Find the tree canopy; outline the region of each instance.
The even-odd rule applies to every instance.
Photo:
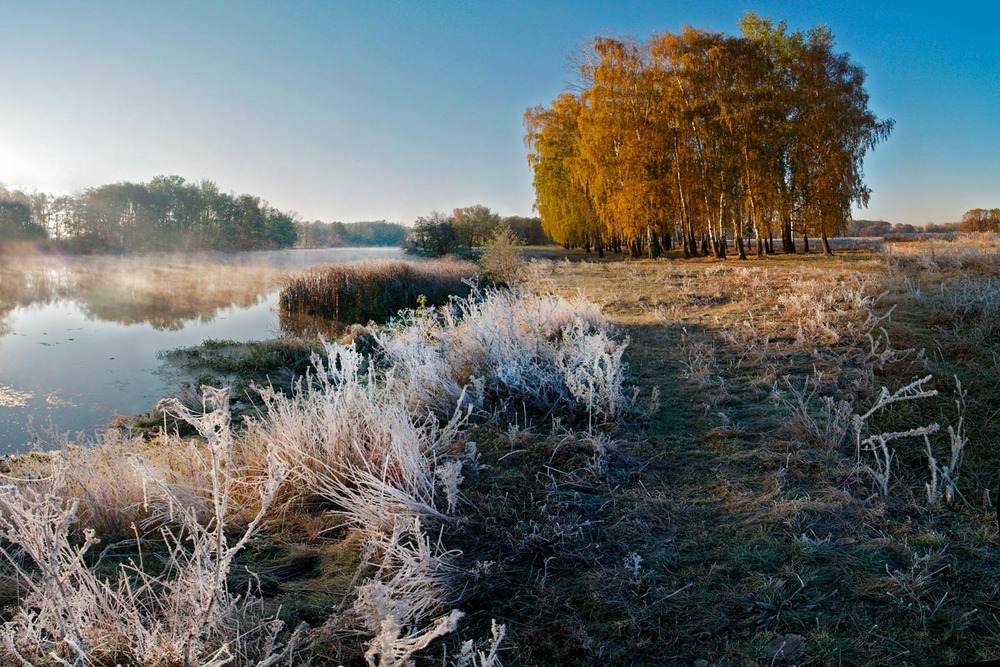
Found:
[[[51,240],[70,250],[127,252],[132,251],[212,249],[227,251],[285,248],[294,245],[297,235],[293,214],[280,211],[257,196],[222,192],[213,181],[189,182],[179,176],[158,176],[145,183],[122,182],[91,188],[73,196],[53,196],[42,193],[27,193],[0,188],[0,240]]]
[[[977,208],[968,211],[963,214],[960,226],[960,231],[971,232],[996,232],[1000,231],[1000,208],[987,209]]]
[[[786,252],[794,252],[793,234],[820,236],[828,253],[827,237],[845,230],[853,205],[866,205],[871,192],[864,181],[863,161],[866,153],[888,137],[894,122],[878,119],[868,106],[864,70],[834,48],[833,34],[822,25],[803,33],[750,13],[741,20],[739,37],[684,27],[680,32],[655,35],[643,42],[601,36],[594,40],[593,53],[581,59],[579,93],[563,93],[547,106],[530,107],[525,114],[526,142],[543,229],[559,243],[627,248],[633,256],[645,251],[655,258],[663,245],[680,242],[687,256],[709,251],[724,258],[731,237],[741,257],[745,256],[744,238],[755,239],[758,254],[771,250],[771,240],[778,231]]]
[[[477,204],[453,210],[451,215],[436,211],[417,219],[407,241],[407,250],[416,254],[428,256],[440,256],[452,253],[467,253],[473,249],[484,246],[498,230],[508,229],[512,238],[517,238],[521,244],[540,245],[552,242],[542,228],[541,219],[518,216],[502,217],[484,205]]]

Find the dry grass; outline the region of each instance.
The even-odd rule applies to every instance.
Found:
[[[369,261],[334,265],[310,270],[289,279],[282,288],[279,304],[284,315],[305,315],[320,316],[347,323],[364,323],[370,320],[384,320],[400,310],[418,307],[418,297],[423,297],[428,305],[443,305],[452,296],[465,297],[471,289],[466,281],[476,273],[475,265],[467,262],[440,260],[431,262]]]
[[[600,312],[588,303],[492,289],[455,302],[440,312],[424,309],[404,314],[376,336],[381,352],[370,357],[351,345],[324,343],[325,356],[313,355],[314,370],[288,394],[261,387],[262,409],[237,432],[232,429],[228,391],[203,387],[201,406],[173,399],[163,403],[164,412],[196,430],[194,440],[160,432],[154,443],[110,436],[83,447],[64,442],[55,452],[15,459],[0,490],[0,552],[8,562],[2,578],[12,596],[1,630],[7,658],[33,664],[264,665],[362,661],[382,667],[404,666],[458,628],[463,571],[460,552],[443,546],[463,502],[461,485],[468,470],[478,470],[476,445],[468,440],[469,421],[485,419],[528,387],[546,387],[534,397],[531,413],[575,408],[592,423],[609,423],[625,414],[623,344],[612,338]],[[484,643],[461,642],[448,664],[496,666],[505,627],[493,624]],[[606,442],[598,433],[584,439],[594,451],[592,465],[599,469]],[[431,376],[450,380],[427,384],[412,366],[419,361]],[[341,597],[335,605],[319,587],[333,584]],[[259,542],[284,543],[275,558]],[[297,615],[281,611],[278,601],[301,606]],[[270,582],[285,594],[266,593],[260,570]],[[98,555],[95,546],[108,538],[117,540]],[[271,566],[251,567],[258,558]],[[475,406],[464,398],[477,393]]]
[[[542,436],[509,438],[503,431],[483,429],[476,435],[487,469],[465,486],[474,518],[459,547],[494,573],[478,585],[465,609],[509,622],[510,664],[775,664],[941,664],[998,658],[1000,593],[997,580],[996,472],[997,339],[990,327],[994,254],[976,239],[974,252],[955,246],[949,253],[964,260],[927,262],[912,246],[912,259],[900,263],[877,252],[846,253],[837,257],[775,257],[745,262],[692,261],[601,263],[534,262],[528,286],[596,300],[633,341],[626,358],[640,387],[661,389],[661,407],[649,424],[623,430],[601,469],[588,468],[588,452]],[[859,446],[853,416],[863,417],[861,441],[882,434],[891,460],[881,481],[875,452]],[[887,402],[896,392],[929,374],[934,378],[904,393],[914,400]],[[887,437],[937,423],[939,432],[907,438]],[[945,501],[943,469],[955,470],[953,501]],[[953,434],[966,440],[963,455],[952,457]],[[966,396],[961,408],[953,375],[959,377]],[[938,471],[937,493],[931,493],[933,468]]]

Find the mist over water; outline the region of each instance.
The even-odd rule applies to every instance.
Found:
[[[0,256],[0,454],[24,451],[31,445],[30,431],[51,428],[61,431],[93,433],[109,423],[115,413],[126,415],[144,412],[177,387],[179,379],[156,356],[161,351],[198,344],[206,339],[265,340],[283,334],[276,307],[280,283],[287,275],[312,266],[366,259],[388,259],[402,256],[398,248],[343,248],[318,250],[291,250],[233,254],[149,255],[116,258],[102,257]]]

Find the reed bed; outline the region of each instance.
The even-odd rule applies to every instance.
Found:
[[[426,305],[443,305],[452,296],[466,297],[471,290],[468,281],[478,271],[473,263],[447,260],[433,262],[369,261],[327,266],[307,271],[291,278],[282,289],[279,303],[283,315],[308,315],[324,317],[347,323],[362,323],[372,320],[385,320],[400,310],[420,306],[422,296]]]

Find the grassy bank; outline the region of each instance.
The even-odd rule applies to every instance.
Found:
[[[427,308],[372,331],[369,349],[333,343],[322,348],[318,374],[288,393],[266,390],[241,428],[227,431],[229,402],[209,393],[208,414],[174,402],[165,407],[204,438],[106,442],[22,461],[3,496],[5,511],[44,512],[38,540],[0,522],[21,572],[7,568],[6,633],[21,654],[41,649],[74,658],[73,618],[108,630],[93,617],[70,616],[41,578],[56,535],[67,550],[86,545],[86,527],[106,541],[79,558],[58,549],[75,611],[109,595],[127,633],[84,637],[87,650],[117,645],[200,646],[202,661],[225,644],[243,665],[273,654],[293,664],[495,664],[514,665],[936,665],[998,658],[1000,641],[996,488],[1000,354],[1000,249],[986,238],[819,255],[775,256],[745,262],[702,260],[533,262],[523,290],[488,292],[438,312]],[[213,590],[225,604],[196,630],[181,618],[156,635],[119,589],[106,592],[77,563],[111,582],[150,582],[138,607],[160,610]],[[114,660],[183,665],[177,653],[151,660],[119,648]],[[143,574],[134,571],[136,529],[142,538]],[[224,521],[213,522],[217,498],[228,498]],[[179,551],[162,533],[192,536]],[[225,548],[212,528],[225,523]]]
[[[167,429],[131,440],[114,431],[96,443],[65,442],[48,454],[21,457],[8,463],[0,493],[0,533],[7,566],[0,570],[4,609],[0,648],[4,660],[35,664],[249,665],[270,664],[405,664],[432,644],[451,655],[447,664],[493,666],[504,629],[500,624],[484,632],[481,644],[456,642],[467,568],[449,543],[461,506],[463,477],[478,470],[478,449],[469,437],[471,426],[514,413],[542,417],[558,411],[572,427],[614,424],[632,409],[632,397],[623,385],[622,343],[612,336],[599,309],[584,301],[493,289],[453,303],[445,312],[424,308],[373,332],[374,352],[363,355],[354,344],[327,343],[313,359],[314,370],[287,392],[259,386],[260,407],[234,429],[230,391],[203,387],[200,404],[171,398],[161,408],[172,419],[188,425],[198,437],[183,438]]]

